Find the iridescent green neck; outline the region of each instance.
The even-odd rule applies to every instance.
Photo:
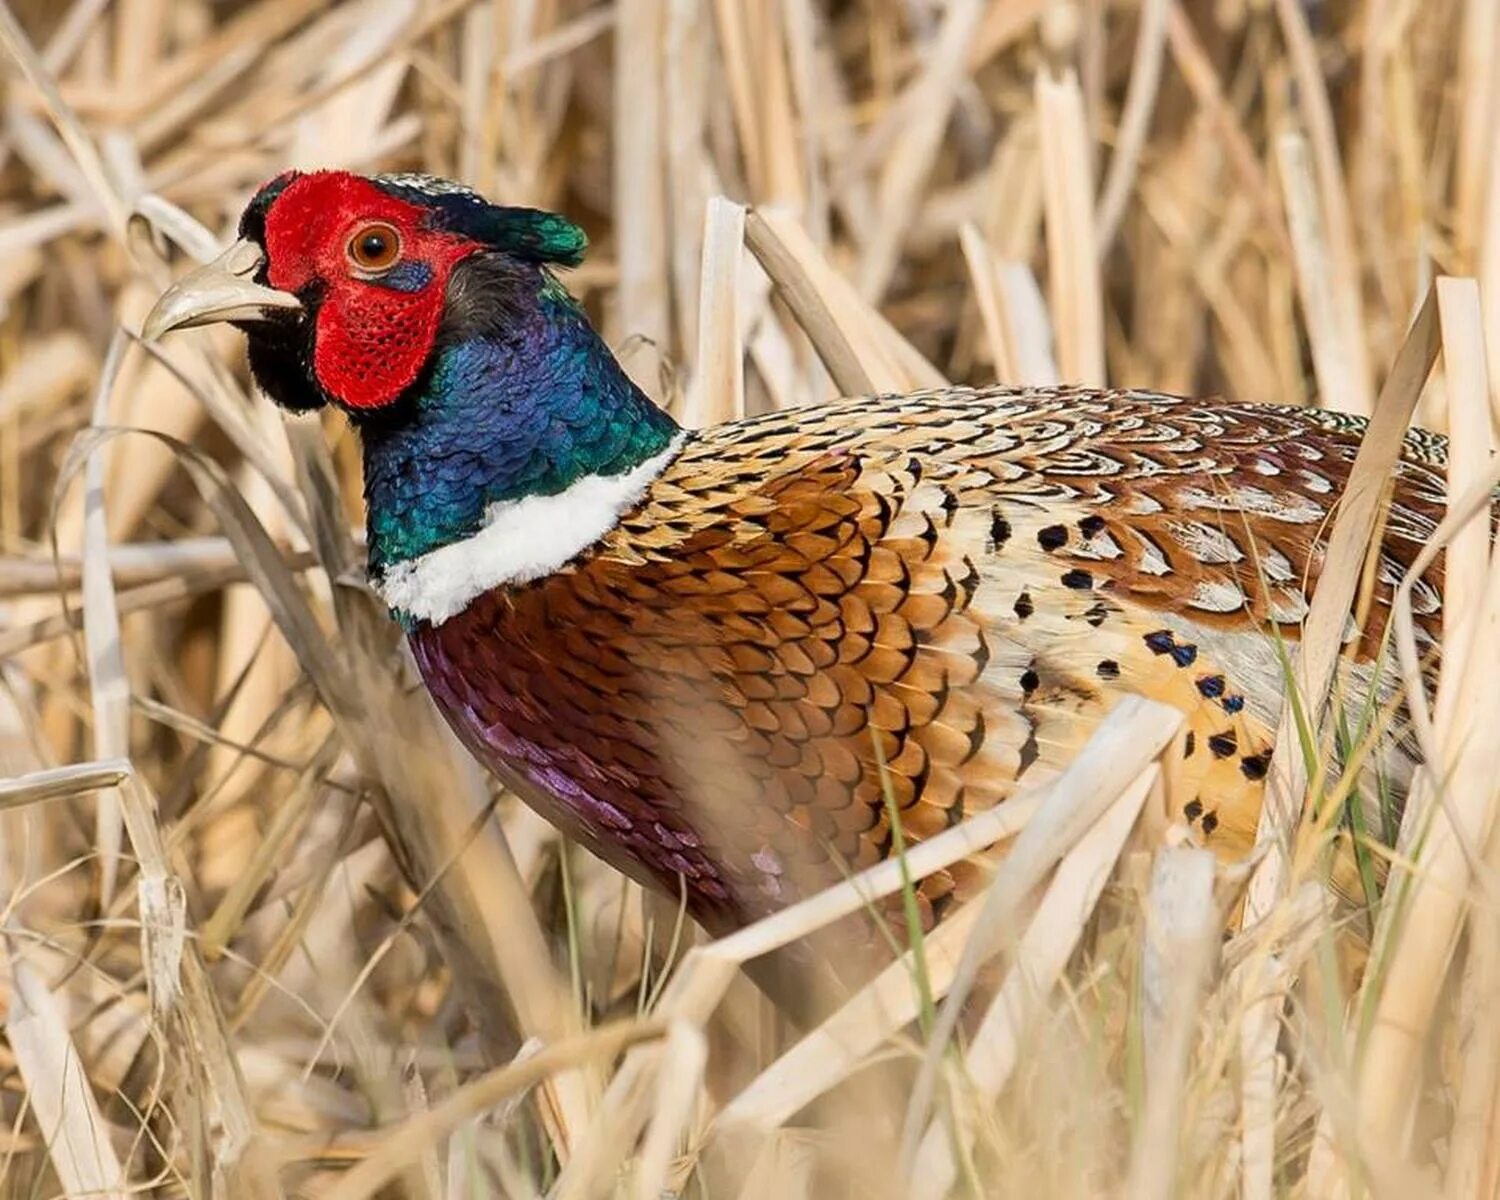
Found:
[[[663,451],[678,431],[676,424],[633,384],[572,299],[546,273],[534,272],[535,290],[495,297],[502,310],[479,332],[447,342],[396,420],[365,425],[363,433],[369,564],[372,574],[476,534],[492,504],[558,494],[585,476],[620,476]]]

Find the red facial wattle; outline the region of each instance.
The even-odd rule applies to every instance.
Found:
[[[323,390],[348,408],[370,410],[392,403],[417,379],[430,355],[441,320],[449,275],[456,263],[483,248],[480,244],[427,226],[423,208],[394,197],[357,176],[329,172],[297,176],[277,198],[267,215],[265,237],[269,285],[295,294],[314,284],[320,293],[312,368]],[[378,274],[362,271],[349,255],[350,239],[374,222],[392,228],[400,237],[401,255],[393,270]]]

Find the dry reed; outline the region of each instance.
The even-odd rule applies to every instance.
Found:
[[[0,48],[8,63],[0,142],[0,916],[5,1195],[409,1196],[911,1195],[1500,1196],[1499,762],[1500,560],[1487,525],[1499,404],[1500,175],[1497,0],[946,0],[0,0]],[[786,1027],[739,969],[903,886],[891,862],[715,943],[581,853],[484,779],[437,720],[360,574],[358,454],[339,419],[285,421],[247,386],[238,338],[223,330],[143,348],[133,335],[150,300],[184,263],[212,255],[257,184],[288,166],[429,170],[578,218],[595,246],[571,279],[642,386],[691,425],[853,393],[976,383],[1108,382],[1374,414],[1300,648],[1255,859],[1228,869],[1179,844],[1156,759],[1175,736],[1173,712],[1123,704],[1064,776],[912,849],[906,866],[920,876],[1002,838],[1016,839],[993,888],[926,938],[927,1011],[908,954],[810,1030]],[[1393,847],[1370,842],[1385,888],[1353,914],[1333,903],[1318,864],[1357,780],[1339,775],[1322,711],[1402,430],[1413,415],[1454,437],[1450,513],[1428,551],[1447,561],[1444,668],[1434,698],[1423,696],[1407,586],[1397,596],[1392,650],[1426,757]],[[1363,929],[1371,957],[1352,995],[1338,961]],[[949,1040],[983,964],[996,986],[970,999],[968,1037]]]

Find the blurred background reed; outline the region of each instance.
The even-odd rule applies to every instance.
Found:
[[[1074,381],[1370,412],[1435,278],[1476,276],[1479,292],[1449,284],[1411,336],[1445,356],[1418,403],[1419,377],[1393,387],[1429,428],[1466,430],[1478,479],[1494,437],[1485,365],[1500,344],[1500,0],[12,0],[0,3],[0,886],[3,908],[0,1187],[6,1195],[463,1195],[895,1196],[905,1099],[864,1083],[919,1056],[901,977],[817,1041],[802,1042],[732,968],[754,946],[706,947],[670,902],[646,899],[483,780],[441,730],[360,576],[358,447],[338,417],[286,422],[247,386],[239,337],[218,329],[143,348],[131,336],[161,286],[223,241],[258,184],[287,167],[433,171],[505,201],[562,210],[589,230],[592,253],[568,278],[643,387],[693,425],[854,392],[965,383]],[[1098,753],[1147,753],[1100,801],[1119,829],[1034,862],[1048,899],[1021,906],[1034,966],[974,1077],[944,1067],[942,1105],[960,1132],[924,1142],[915,1194],[1205,1196],[1500,1195],[1500,941],[1488,842],[1496,779],[1462,756],[1500,709],[1478,669],[1451,684],[1447,801],[1473,819],[1459,852],[1403,841],[1402,904],[1359,915],[1385,969],[1345,996],[1321,886],[1298,857],[1255,905],[1263,924],[1218,947],[1218,924],[1181,916],[1222,910],[1245,873],[1206,877],[1123,836],[1152,788],[1150,713],[1114,725]],[[1384,1074],[1365,1063],[1378,1015],[1421,1017]],[[1463,614],[1494,624],[1500,599],[1482,536]],[[1410,969],[1399,941],[1442,949],[1437,970]],[[1313,753],[1303,765],[1317,795],[1337,792]],[[765,936],[797,937],[824,919],[814,912]]]

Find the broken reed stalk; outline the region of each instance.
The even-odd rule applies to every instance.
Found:
[[[200,1095],[195,1110],[203,1124],[199,1134],[212,1138],[216,1146],[215,1170],[256,1190],[265,1188],[264,1163],[245,1155],[257,1135],[257,1124],[201,957],[187,937],[185,891],[166,859],[154,801],[148,787],[133,774],[124,777],[121,787],[95,797],[101,904],[108,905],[117,875],[122,837],[127,829],[139,871],[136,884],[141,927],[142,956],[153,1013],[175,1048],[179,1074],[170,1083],[179,1098],[192,1089]],[[102,756],[127,757],[130,685],[125,673],[120,624],[108,563],[102,439],[95,437],[84,461],[83,621],[97,751]],[[94,411],[94,433],[102,432],[112,390],[129,340],[117,329],[102,371]]]
[[[131,774],[132,768],[128,758],[117,758],[112,760],[79,763],[57,768],[39,770],[0,780],[0,808],[12,808],[80,795],[89,792],[117,786]]]
[[[1016,945],[1015,954],[999,993],[990,1003],[963,1057],[963,1077],[958,1085],[957,1130],[948,1130],[942,1117],[931,1120],[919,1144],[911,1174],[911,1195],[931,1200],[947,1195],[960,1174],[953,1147],[957,1139],[962,1158],[971,1153],[976,1136],[976,1107],[995,1100],[1011,1076],[1021,1055],[1027,1026],[1038,1017],[1078,943],[1143,806],[1160,776],[1153,764],[1133,780],[1060,863]]]
[[[1054,804],[1040,812],[1021,833],[1007,860],[1009,869],[1000,873],[985,895],[984,909],[976,934],[967,941],[951,987],[928,1038],[921,1069],[912,1090],[903,1134],[902,1159],[907,1177],[912,1177],[919,1141],[932,1106],[939,1066],[982,964],[1017,937],[1016,918],[1025,899],[1044,875],[1097,818],[1121,779],[1132,780],[1168,745],[1181,722],[1180,712],[1135,696],[1124,697],[1111,715],[1120,717],[1115,730],[1130,727],[1138,740],[1127,742],[1116,731],[1106,738],[1104,725],[1064,772],[1071,796],[1083,796],[1070,804]]]
[[[45,1147],[58,1178],[72,1194],[91,1194],[118,1200],[126,1196],[128,1180],[107,1133],[107,1128],[90,1085],[86,1064],[71,1035],[64,1003],[50,988],[42,969],[28,960],[38,947],[36,936],[26,926],[20,906],[10,904],[0,922],[11,994],[5,1025],[6,1039],[40,1128],[50,1132]],[[11,690],[17,680],[6,675],[0,678],[7,686],[0,689],[0,763],[13,772],[30,767],[29,778],[57,774],[42,770],[21,734],[26,723]],[[8,861],[0,862],[0,880],[10,893],[22,883]],[[7,836],[19,831],[18,813],[0,814]]]
[[[900,390],[903,377],[900,368],[886,352],[852,290],[829,270],[804,232],[786,215],[762,209],[751,213],[746,224],[746,242],[799,321],[841,394],[853,396]]]
[[[126,1176],[108,1137],[108,1128],[90,1088],[83,1061],[70,1036],[64,1011],[41,974],[10,944],[12,995],[4,1030],[22,1080],[28,1090],[39,1127],[49,1132],[48,1149],[54,1169],[70,1195],[96,1195],[105,1200],[124,1200],[128,1194]]]
[[[887,289],[928,176],[937,157],[952,108],[965,81],[965,59],[986,6],[983,0],[955,0],[946,7],[923,57],[918,74],[893,105],[904,114],[903,129],[879,173],[873,238],[866,247],[859,280],[859,293],[869,304],[877,303]]]
[[[1131,1155],[1126,1194],[1134,1200],[1169,1195],[1175,1190],[1188,1057],[1198,1037],[1199,1004],[1216,948],[1220,917],[1214,895],[1216,862],[1211,851],[1188,847],[1166,848],[1156,855],[1147,901],[1142,977],[1146,1100]]]
[[[1059,368],[1064,381],[1095,385],[1105,382],[1103,306],[1097,254],[1088,134],[1081,90],[1076,75],[1070,69],[1057,76],[1045,69],[1037,73],[1035,103],[1042,125],[1049,133],[1042,140],[1043,189],[1049,270],[1049,303],[1057,336]]]
[[[153,583],[202,570],[221,572],[239,567],[231,545],[221,537],[201,537],[175,541],[139,542],[111,545],[108,560],[113,583],[117,590]],[[81,561],[77,555],[61,555],[54,561],[50,556],[28,555],[0,559],[0,598],[77,591],[81,577]],[[305,552],[290,552],[283,555],[293,569],[306,568],[314,560]]]
[[[1398,874],[1387,887],[1402,886],[1403,903],[1384,908],[1375,938],[1376,970],[1367,975],[1367,991],[1378,980],[1378,994],[1361,998],[1373,1011],[1358,1084],[1359,1146],[1364,1154],[1400,1154],[1410,1104],[1417,1091],[1419,1055],[1466,915],[1473,874],[1483,856],[1500,798],[1500,743],[1477,736],[1497,706],[1485,698],[1493,665],[1500,657],[1495,605],[1500,602],[1500,558],[1489,550],[1489,501],[1500,482],[1500,470],[1489,457],[1464,449],[1450,461],[1451,514],[1434,534],[1433,545],[1447,544],[1449,569],[1469,576],[1451,597],[1459,606],[1445,606],[1445,625],[1468,654],[1445,658],[1427,760],[1419,772],[1407,815],[1425,834],[1411,844],[1417,868],[1406,885]],[[1454,401],[1487,415],[1488,393],[1477,293],[1472,281],[1438,281],[1444,351],[1454,359],[1448,378]],[[1421,730],[1427,704],[1415,654],[1408,575],[1395,601],[1396,634],[1408,680],[1408,695]],[[1478,526],[1479,537],[1464,538],[1464,529]]]
[[[1305,622],[1291,680],[1307,713],[1319,714],[1332,681],[1346,620],[1354,602],[1361,569],[1378,517],[1385,482],[1400,456],[1403,438],[1440,346],[1437,293],[1430,292],[1416,317],[1387,380],[1356,460],[1330,536],[1324,571]],[[1301,801],[1307,787],[1307,766],[1300,754],[1295,707],[1288,702],[1281,713],[1255,847],[1265,854],[1248,888],[1241,925],[1249,929],[1267,917],[1289,885],[1294,840],[1302,822]]]
[[[1301,752],[1298,706],[1311,722],[1316,744],[1324,744],[1320,723],[1370,538],[1376,527],[1384,486],[1400,454],[1403,438],[1440,347],[1439,296],[1434,289],[1421,306],[1384,387],[1358,455],[1330,539],[1324,570],[1306,621],[1290,678],[1298,703],[1288,700],[1281,714],[1256,841],[1264,857],[1251,878],[1241,914],[1242,929],[1263,929],[1261,963],[1242,968],[1242,978],[1257,985],[1241,1019],[1241,1140],[1247,1198],[1270,1196],[1274,1131],[1275,1027],[1293,977],[1279,953],[1279,939],[1287,933],[1274,919],[1297,880],[1298,862],[1310,865],[1323,835],[1303,808],[1308,791],[1308,766]]]
[[[959,232],[976,304],[980,311],[997,382],[1018,382],[1021,376],[1017,363],[1016,333],[1008,317],[1000,273],[1001,269],[983,235],[974,223],[966,223]]]
[[[1113,243],[1135,182],[1141,152],[1146,140],[1158,93],[1165,52],[1167,19],[1172,0],[1144,0],[1127,90],[1121,114],[1119,131],[1100,195],[1095,220],[1098,253],[1103,257]]]
[[[1278,161],[1295,258],[1300,295],[1320,393],[1327,406],[1365,415],[1360,384],[1354,366],[1352,339],[1363,335],[1347,326],[1339,306],[1328,233],[1305,138],[1299,132],[1288,131],[1278,139]]]
[[[1342,360],[1338,392],[1325,397],[1330,408],[1349,404],[1349,412],[1370,413],[1373,399],[1365,338],[1358,261],[1335,124],[1306,13],[1297,0],[1275,0],[1275,7],[1298,90],[1298,102],[1305,116],[1317,182],[1318,200],[1327,239],[1326,262],[1333,294],[1334,321]]]
[[[680,420],[690,428],[704,428],[745,416],[744,353],[740,307],[740,273],[744,242],[746,210],[723,196],[711,197],[706,210],[702,268],[698,310],[698,340],[697,367]]]

